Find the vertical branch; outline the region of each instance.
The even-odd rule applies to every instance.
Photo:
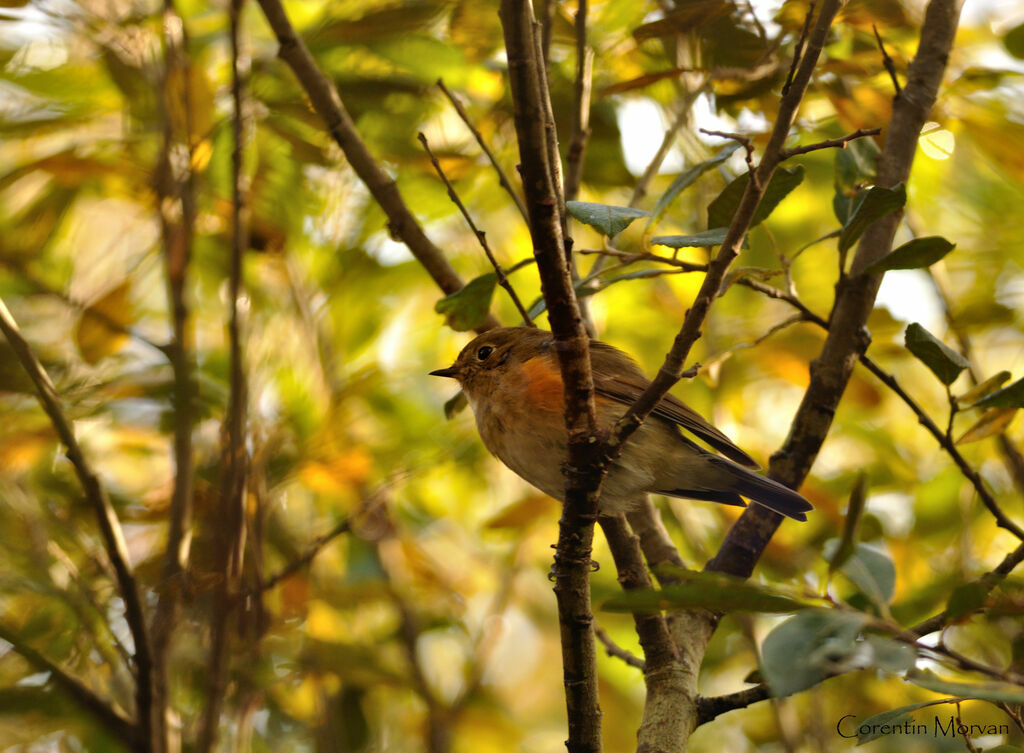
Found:
[[[136,731],[132,747],[141,753],[152,753],[155,749],[151,724],[153,704],[153,655],[139,588],[131,568],[125,540],[118,518],[105,489],[86,458],[75,436],[73,424],[67,418],[56,390],[46,371],[21,334],[17,324],[4,303],[0,299],[0,327],[22,367],[35,387],[41,404],[62,443],[87,500],[96,516],[107,556],[113,567],[119,592],[124,604],[125,617],[134,645],[134,659],[136,674]]]
[[[245,544],[245,499],[249,464],[246,448],[246,429],[248,390],[244,361],[242,325],[238,302],[243,290],[243,258],[248,245],[248,188],[244,170],[245,83],[248,77],[248,60],[240,50],[240,18],[244,0],[230,0],[229,13],[232,72],[231,87],[233,106],[232,132],[233,136],[232,167],[232,231],[228,286],[229,290],[229,309],[228,324],[230,390],[226,415],[222,426],[219,522],[217,529],[218,546],[217,569],[220,575],[212,618],[207,694],[198,737],[197,753],[210,753],[216,744],[221,713],[224,701],[229,660],[229,620],[237,603]]]
[[[499,13],[505,38],[523,182],[533,245],[552,330],[555,335],[565,393],[565,415],[569,444],[566,491],[555,558],[556,594],[560,619],[564,682],[569,724],[567,747],[570,753],[595,752],[601,750],[600,713],[597,689],[596,654],[589,586],[590,556],[601,476],[598,463],[592,375],[590,371],[589,344],[566,261],[560,209],[563,202],[548,140],[554,135],[548,131],[550,104],[546,97],[545,77],[531,4],[523,0],[502,0]]]
[[[858,245],[849,276],[840,280],[830,320],[829,332],[820,355],[810,366],[811,380],[783,446],[772,458],[769,471],[771,477],[794,488],[805,478],[824,441],[854,365],[867,348],[869,340],[864,326],[871,311],[882,275],[867,275],[862,272],[873,262],[889,252],[901,213],[893,213],[872,224],[865,232]],[[961,0],[931,0],[926,11],[918,51],[909,69],[906,86],[894,103],[892,119],[878,164],[877,186],[889,187],[906,180],[910,173],[919,134],[934,104],[943,76],[958,24]],[[730,531],[719,552],[708,565],[709,569],[748,576],[782,519],[776,513],[755,506],[744,512]]]
[[[190,69],[187,57],[187,39],[183,20],[175,9],[173,0],[165,0],[163,14],[163,38],[165,62],[163,89],[164,142],[157,171],[156,184],[165,259],[172,337],[165,349],[173,371],[172,407],[174,415],[173,446],[174,481],[169,513],[168,535],[161,573],[160,594],[152,624],[154,667],[153,728],[157,751],[165,751],[170,746],[166,718],[169,703],[168,672],[170,641],[177,624],[189,561],[193,518],[193,460],[192,431],[194,420],[194,390],[189,313],[186,297],[187,273],[191,257],[193,233],[196,211],[191,174],[192,144],[189,92]]]
[[[590,135],[589,127],[592,77],[593,51],[587,44],[586,36],[588,0],[580,0],[575,20],[576,42],[576,79],[574,87],[574,102],[572,134],[567,153],[564,192],[565,201],[571,201],[577,198],[581,184],[585,149]]]

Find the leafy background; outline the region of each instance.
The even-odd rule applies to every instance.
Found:
[[[565,735],[554,602],[547,578],[558,508],[487,456],[467,411],[446,422],[441,408],[453,391],[425,374],[450,362],[467,339],[433,310],[440,295],[404,248],[389,238],[385,220],[310,110],[256,7],[248,7],[242,25],[250,66],[244,170],[251,178],[252,240],[245,264],[252,459],[246,582],[257,586],[297,559],[340,520],[353,519],[353,532],[330,540],[310,563],[261,593],[239,616],[221,732],[224,750],[422,750],[433,728],[457,751],[559,750]],[[228,394],[226,318],[231,198],[230,64],[224,7],[193,0],[176,5],[188,32],[189,70],[167,81],[184,111],[161,112],[161,9],[147,2],[13,2],[3,3],[0,175],[0,293],[48,369],[125,525],[130,553],[149,598],[157,593],[171,482],[172,372],[159,346],[170,338],[155,178],[165,118],[186,123],[197,210],[189,285],[198,370],[194,557],[183,623],[174,640],[173,707],[187,740],[205,700],[206,630],[213,589],[219,429]],[[949,403],[943,385],[903,346],[906,323],[914,320],[968,356],[976,377],[1021,373],[1024,246],[1015,219],[1024,203],[1023,35],[1012,5],[975,8],[961,29],[946,83],[907,186],[908,217],[896,240],[942,235],[957,247],[928,271],[895,272],[871,323],[871,354],[944,426]],[[491,272],[415,138],[421,130],[506,267],[530,255],[527,229],[464,125],[434,83],[439,77],[456,93],[509,175],[515,175],[515,143],[496,9],[472,0],[296,3],[288,10],[320,64],[337,85],[362,135],[465,279]],[[755,581],[820,594],[829,582],[825,542],[838,536],[858,473],[871,481],[859,537],[894,563],[891,615],[906,625],[943,609],[955,587],[991,568],[1016,542],[979,505],[967,483],[903,404],[868,373],[856,371],[830,437],[803,492],[818,508],[806,524],[786,523],[763,557]],[[638,179],[626,114],[642,112],[669,124],[695,77],[664,74],[677,66],[702,66],[716,74],[677,139],[672,159],[638,205],[649,212],[682,169],[711,157],[725,144],[696,131],[701,124],[766,133],[807,6],[800,1],[758,11],[765,38],[745,8],[713,0],[662,13],[652,4],[607,0],[590,9],[595,99],[581,200],[625,206]],[[125,629],[92,514],[6,342],[0,345],[0,618],[11,643],[34,647],[122,709],[132,708]],[[676,391],[762,462],[781,444],[823,336],[812,324],[795,322],[748,348],[793,311],[735,283],[716,304],[696,353],[702,373]],[[892,89],[871,28],[876,23],[901,76],[914,49],[920,9],[885,0],[855,0],[843,12],[802,110],[794,145],[888,123]],[[730,713],[697,730],[691,750],[843,750],[854,743],[835,736],[834,722],[937,697],[889,673],[867,670],[838,677],[792,699]],[[840,227],[832,201],[870,178],[870,147],[794,159],[804,178],[750,236],[742,273],[780,286],[779,260]],[[700,281],[697,274],[654,275],[643,262],[616,271],[612,260],[589,304],[599,335],[655,369]],[[119,750],[121,745],[0,641],[0,750]],[[990,598],[988,614],[947,630],[946,643],[992,664],[1022,668],[1022,582],[1011,577]],[[738,690],[780,615],[740,613],[727,617],[710,646],[701,681],[707,696]],[[741,149],[678,196],[646,235],[643,219],[614,238],[617,249],[640,251],[651,235],[692,234],[709,228],[708,205],[744,167]],[[616,658],[599,658],[606,747],[631,748],[643,698],[642,674]],[[660,504],[686,562],[700,564],[713,554],[736,510],[671,499]],[[807,246],[792,263],[792,285],[813,312],[828,312],[840,261],[832,239]],[[557,122],[569,124],[574,58],[570,5],[556,7],[552,32],[552,86]],[[1020,516],[1022,497],[1000,455],[999,437],[988,435],[960,447],[1011,516]],[[602,610],[597,621],[620,646],[637,650],[630,615]],[[598,540],[594,586],[600,602],[618,593],[608,553]],[[839,574],[828,587],[834,598],[863,606],[863,584]],[[880,738],[868,750],[933,750],[941,740]],[[1007,723],[999,708],[975,701],[963,711],[975,723]],[[524,301],[540,295],[532,265],[510,277]],[[602,248],[601,234],[578,222],[573,231],[577,251]],[[519,321],[500,288],[491,307],[502,323]],[[1020,435],[1008,409],[994,426],[1012,441]],[[957,438],[982,416],[968,408],[953,423]],[[677,258],[702,263],[706,248],[682,248]],[[955,395],[973,386],[965,372],[951,383]]]

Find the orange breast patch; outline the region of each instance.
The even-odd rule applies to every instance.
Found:
[[[529,360],[522,365],[522,370],[525,377],[527,398],[534,408],[549,411],[562,412],[564,408],[563,385],[558,367],[542,357],[538,357]]]

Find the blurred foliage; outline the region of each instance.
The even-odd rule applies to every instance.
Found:
[[[557,619],[548,579],[558,507],[486,456],[467,411],[446,422],[442,408],[452,389],[425,374],[452,361],[471,324],[388,234],[386,219],[348,167],[282,62],[257,6],[242,17],[250,72],[244,172],[251,177],[252,239],[245,262],[246,358],[250,381],[252,480],[244,580],[252,590],[233,633],[221,748],[245,751],[423,751],[431,726],[458,752],[561,750],[564,732]],[[185,611],[173,644],[172,717],[190,741],[205,699],[214,557],[220,427],[229,391],[225,326],[231,207],[230,60],[223,3],[179,2],[188,36],[189,75],[162,81],[161,7],[150,2],[30,0],[3,4],[0,170],[0,293],[46,366],[121,517],[147,605],[156,599],[171,486],[172,373],[161,346],[170,337],[155,182],[165,118],[186,124],[198,211],[188,291],[194,314],[201,419],[196,427],[196,527]],[[888,266],[933,266],[889,273],[871,323],[871,354],[943,426],[950,398],[927,368],[939,368],[954,397],[1000,372],[1024,373],[1024,241],[1015,220],[1024,204],[1024,28],[1012,7],[982,3],[963,22],[944,88],[918,151],[897,244],[924,236],[945,239]],[[986,597],[963,590],[1015,546],[907,407],[869,374],[857,370],[805,493],[817,507],[806,524],[785,523],[759,565],[757,579],[796,594],[816,594],[911,625],[949,606],[965,617],[944,633],[947,645],[1000,668],[1024,669],[1023,580],[1012,576]],[[581,200],[622,207],[682,100],[696,105],[639,207],[657,220],[615,228],[614,248],[627,255],[651,250],[650,237],[690,236],[727,224],[746,173],[742,154],[697,128],[746,131],[763,148],[808,2],[748,5],[715,0],[670,5],[604,0],[589,10],[595,97]],[[310,1],[288,7],[319,63],[337,85],[363,137],[463,277],[478,283],[460,299],[511,324],[519,319],[415,140],[422,130],[506,268],[530,255],[528,232],[471,135],[433,83],[440,77],[456,92],[508,175],[515,175],[515,138],[496,8],[474,0]],[[129,716],[132,709],[131,647],[95,520],[6,342],[0,345],[0,622],[19,644],[0,641],[0,751],[113,751],[125,749],[12,647],[30,646]],[[958,685],[900,680],[906,658],[880,636],[856,640],[863,619],[805,610],[774,635],[765,677],[804,687],[828,675],[808,650],[831,641],[836,664],[852,671],[788,700],[729,713],[696,731],[691,751],[847,750],[834,724],[963,691]],[[762,462],[781,444],[824,336],[810,323],[793,323],[759,340],[793,313],[786,304],[734,283],[716,304],[693,357],[706,366],[677,392]],[[878,149],[869,140],[792,159],[739,261],[743,274],[795,291],[813,312],[827,316],[844,249],[877,213],[870,186]],[[871,28],[876,24],[901,77],[916,47],[921,7],[888,0],[852,0],[834,28],[789,146],[888,124],[893,91]],[[600,335],[655,370],[700,282],[698,274],[617,255],[589,278],[590,308]],[[741,689],[779,615],[742,613],[724,618],[703,665],[702,692],[710,696]],[[1019,383],[988,399],[1000,412],[959,447],[1010,516],[1020,521],[1023,500],[993,434],[1018,440]],[[599,661],[607,750],[631,750],[644,696],[640,672],[603,654]],[[712,555],[738,511],[701,502],[658,501],[686,562],[699,565]],[[555,6],[550,84],[563,144],[571,124],[575,3]],[[858,531],[831,583],[827,544],[843,529],[847,498],[862,473],[871,481]],[[971,366],[952,373],[905,350],[902,332],[910,321]],[[305,568],[259,590],[341,520],[351,518],[353,531],[328,541]],[[639,652],[630,615],[602,610],[597,621],[619,645]],[[935,737],[878,737],[866,751],[952,750]],[[610,556],[598,540],[595,594],[618,593]],[[950,422],[957,437],[984,418],[976,393]],[[526,302],[540,295],[534,267],[526,264],[509,277]],[[1005,724],[1008,717],[992,704],[973,702],[963,710],[971,722]],[[573,224],[577,251],[605,248],[600,231]],[[706,244],[674,249],[680,261],[706,262]],[[166,84],[182,107],[163,114],[158,93]],[[579,254],[585,276],[595,256]]]

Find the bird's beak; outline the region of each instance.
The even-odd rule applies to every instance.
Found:
[[[445,368],[436,370],[429,372],[429,375],[441,377],[455,378],[457,373],[455,368],[453,366]]]

